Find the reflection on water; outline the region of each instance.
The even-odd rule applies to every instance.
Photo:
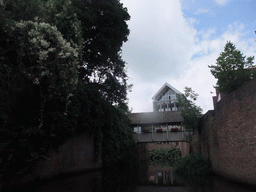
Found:
[[[136,189],[136,174],[134,174],[133,168],[129,168],[125,166],[121,166],[119,167],[114,167],[107,169],[100,170],[87,173],[75,174],[71,176],[60,177],[39,183],[34,185],[28,186],[18,190],[20,192],[27,192],[31,191],[36,192],[134,192]]]
[[[138,171],[135,171],[128,167],[122,166],[93,172],[84,174],[77,174],[72,176],[60,178],[53,179],[40,184],[33,186],[32,185],[23,189],[17,190],[20,192],[24,191],[43,192],[71,192],[75,191],[84,192],[146,192],[150,191],[159,192],[203,192],[255,192],[256,190],[245,186],[229,182],[222,178],[216,177],[211,178],[210,182],[206,181],[200,181],[205,184],[203,185],[200,184],[193,187],[186,187],[179,184],[177,180],[174,176],[173,171],[171,167],[150,165],[147,161],[143,161],[139,169],[134,169]],[[201,182],[196,180],[190,179],[195,182]]]
[[[93,172],[84,174],[78,174],[70,176],[64,177],[60,177],[35,184],[26,187],[18,191],[26,192],[28,191],[43,192],[69,192],[74,191],[87,192],[102,191],[102,171],[97,171]]]
[[[141,166],[140,173],[140,184],[143,185],[148,184],[153,185],[172,186],[177,186],[182,184],[178,183],[174,176],[174,173],[172,168],[168,166],[160,166],[148,164],[144,164],[146,165],[146,168],[142,168],[145,166]]]
[[[172,167],[168,166],[160,166],[148,164],[146,161],[141,164],[139,174],[140,183],[139,181],[140,186],[138,187],[136,192],[153,191],[162,191],[193,192],[256,192],[256,189],[251,187],[231,182],[223,178],[217,177],[218,176],[209,175],[209,177],[197,177],[189,178],[189,180],[185,180],[188,178],[176,178]]]

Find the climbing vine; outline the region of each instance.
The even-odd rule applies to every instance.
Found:
[[[158,165],[168,165],[172,166],[180,157],[181,159],[181,153],[180,149],[171,147],[173,148],[160,148],[162,149],[148,151],[148,154],[150,163]]]

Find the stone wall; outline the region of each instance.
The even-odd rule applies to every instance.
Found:
[[[213,171],[220,175],[236,181],[256,185],[256,80],[253,80],[231,94],[225,96],[222,100],[217,103],[214,111],[208,111],[201,119],[202,135],[198,138],[194,137],[193,144],[194,151],[200,152],[205,156],[210,158],[212,162]]]
[[[59,147],[59,154],[52,150],[50,153],[51,158],[49,160],[45,161],[40,161],[34,170],[35,170],[36,174],[40,176],[41,177],[47,177],[53,175],[57,175],[61,173],[78,171],[81,170],[92,169],[96,168],[102,164],[100,162],[96,163],[94,161],[94,142],[93,137],[89,137],[89,136],[85,134],[83,135],[74,137],[74,138],[69,139],[66,143]]]
[[[13,188],[18,187],[31,182],[36,179],[40,179],[51,178],[63,174],[67,174],[86,171],[88,170],[100,168],[102,165],[101,161],[95,163],[94,156],[94,138],[86,134],[76,136],[68,140],[62,145],[59,147],[58,152],[51,150],[49,153],[50,158],[47,160],[41,160],[29,171],[24,175],[17,176],[12,178],[7,184],[6,182],[5,188]]]

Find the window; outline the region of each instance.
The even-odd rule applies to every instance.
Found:
[[[174,100],[172,99],[176,99],[176,95],[171,95],[171,99]]]

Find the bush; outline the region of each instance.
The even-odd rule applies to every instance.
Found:
[[[179,182],[180,182],[188,186],[199,187],[197,186],[206,185],[207,183],[207,178],[209,178],[211,174],[211,164],[210,160],[206,158],[199,154],[193,153],[177,160],[174,164],[174,168],[175,176]]]
[[[181,158],[181,153],[180,149],[175,148],[171,147],[173,148],[168,148],[164,149],[162,148],[158,150],[153,150],[148,152],[149,159],[151,163],[151,164],[162,165],[168,165],[172,166],[175,162],[176,160]]]
[[[196,176],[207,175],[211,170],[211,165],[210,161],[206,158],[200,155],[200,154],[193,153],[189,155],[188,155],[183,158],[179,159],[174,165],[175,171],[176,174],[183,175]]]

